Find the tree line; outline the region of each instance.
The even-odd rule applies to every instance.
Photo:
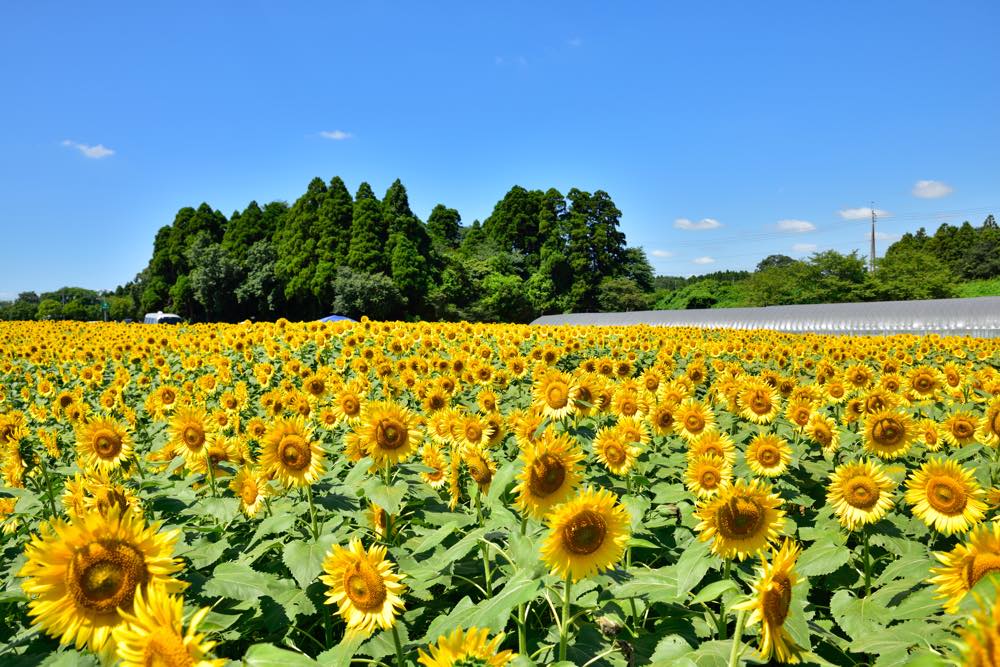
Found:
[[[687,309],[721,307],[746,307],[778,305],[950,298],[965,295],[972,282],[1000,278],[1000,231],[993,215],[989,215],[978,228],[967,222],[959,226],[943,223],[932,236],[923,227],[914,233],[907,233],[888,247],[883,257],[877,259],[875,273],[867,270],[867,258],[856,252],[844,254],[832,250],[814,253],[807,259],[798,260],[785,255],[772,255],[759,262],[754,271],[726,271],[688,278],[659,276],[655,280],[654,307],[658,309]],[[1000,285],[988,285],[985,294],[1000,294]]]
[[[890,245],[872,273],[860,253],[818,252],[803,260],[775,254],[760,261],[754,271],[722,271],[693,277],[655,276],[642,249],[628,246],[619,227],[621,212],[606,192],[510,189],[484,221],[465,226],[458,211],[438,203],[424,222],[411,211],[406,190],[398,179],[379,200],[366,182],[352,196],[340,177],[327,182],[315,177],[294,204],[277,201],[260,206],[254,201],[227,217],[207,204],[179,209],[172,223],[157,231],[149,264],[132,281],[105,293],[71,286],[47,293],[26,292],[0,306],[0,319],[140,319],[144,313],[163,309],[194,321],[313,319],[332,313],[377,319],[428,319],[525,322],[545,313],[677,309],[940,298],[1000,293],[1000,230],[992,214],[979,226],[942,224],[932,236],[923,227]]]
[[[404,185],[397,179],[379,200],[368,183],[361,183],[353,197],[339,176],[328,182],[316,177],[291,205],[278,201],[261,206],[255,201],[227,216],[207,204],[179,209],[172,223],[156,232],[150,263],[131,281],[108,294],[38,295],[26,293],[0,308],[0,318],[101,319],[94,304],[109,303],[109,316],[120,319],[160,310],[174,312],[191,321],[237,321],[245,319],[313,319],[332,313],[377,319],[434,319],[524,322],[546,313],[613,309],[623,302],[647,302],[653,290],[653,271],[641,249],[629,247],[619,228],[621,213],[607,192],[530,190],[513,186],[484,221],[465,226],[458,211],[439,203],[424,222],[412,212]]]

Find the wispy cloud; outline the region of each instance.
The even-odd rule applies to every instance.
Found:
[[[674,227],[678,229],[687,230],[707,230],[719,228],[723,225],[718,220],[710,218],[706,218],[696,221],[685,218],[677,218],[674,222]]]
[[[857,220],[870,218],[872,213],[872,208],[868,207],[860,207],[858,208],[853,208],[843,209],[839,211],[840,218],[847,220]],[[893,215],[888,211],[876,208],[874,210],[877,216],[881,218],[890,217]]]
[[[528,59],[524,55],[520,55],[512,57],[508,57],[497,55],[493,57],[495,65],[500,66],[506,66],[508,63],[522,67],[527,67],[529,63]]]
[[[86,157],[92,159],[101,159],[115,154],[115,151],[106,147],[102,144],[92,145],[85,144],[67,139],[62,142],[63,146],[73,148],[79,151]]]
[[[811,243],[797,243],[792,246],[793,251],[797,253],[807,253],[815,251],[818,247],[817,244]]]
[[[875,235],[876,240],[889,241],[896,241],[901,238],[901,234],[889,233],[877,231]]]
[[[574,37],[567,40],[567,43],[570,47],[577,48],[583,45],[583,40],[579,37]]]
[[[694,259],[691,261],[695,264],[702,265],[706,265],[710,264],[715,263],[715,259],[709,256],[703,256]]]
[[[319,135],[324,138],[336,141],[340,141],[350,139],[353,135],[350,133],[345,131],[339,130],[325,131],[319,132]]]
[[[669,258],[674,256],[674,253],[672,251],[659,249],[653,249],[650,253],[653,257],[662,258]]]
[[[919,198],[931,199],[944,197],[952,193],[954,189],[950,186],[942,182],[933,180],[918,180],[912,190],[912,194]]]
[[[787,219],[783,220],[779,220],[776,227],[782,232],[801,233],[813,231],[817,228],[815,225],[809,221],[793,219]]]

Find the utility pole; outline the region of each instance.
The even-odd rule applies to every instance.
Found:
[[[876,211],[874,206],[874,202],[871,202],[871,229],[870,250],[869,269],[871,273],[875,272],[876,240],[875,234],[876,218]]]

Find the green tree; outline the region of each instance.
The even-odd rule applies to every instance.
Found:
[[[285,296],[302,314],[315,315],[319,312],[319,305],[314,298],[313,285],[318,254],[317,245],[321,240],[317,234],[320,224],[320,211],[327,197],[327,186],[321,178],[314,178],[310,182],[305,193],[292,205],[286,217],[285,225],[275,233],[274,241],[278,259],[276,265],[278,275],[285,285]]]
[[[113,321],[120,321],[129,318],[133,318],[135,307],[134,301],[131,295],[117,296],[119,295],[112,295],[107,297],[108,307],[108,318]]]
[[[524,287],[524,282],[518,275],[490,272],[481,283],[481,295],[474,307],[479,319],[487,321],[518,322],[526,322],[532,319],[533,311]]]
[[[602,280],[598,290],[598,305],[602,311],[633,311],[646,310],[649,306],[649,297],[636,281],[625,277],[607,277]]]
[[[284,287],[276,272],[277,255],[272,243],[266,240],[261,240],[252,245],[246,255],[242,271],[244,277],[234,293],[241,307],[243,316],[258,319],[272,319],[279,314],[285,303],[284,294]]]
[[[60,301],[50,298],[44,298],[39,302],[36,315],[38,320],[56,320],[61,319],[63,306]]]
[[[460,242],[461,216],[456,209],[446,207],[442,204],[436,204],[427,220],[427,231],[432,239],[447,248],[457,248]]]
[[[192,268],[189,276],[190,286],[194,299],[200,304],[202,312],[211,321],[224,321],[234,319],[237,311],[234,296],[234,291],[240,281],[240,265],[229,256],[220,243],[216,243],[202,231],[193,242],[188,251],[188,263]]]
[[[945,262],[929,252],[910,249],[902,249],[887,255],[878,261],[874,275],[868,277],[867,286],[870,300],[901,300],[950,298],[957,295],[955,276]]]
[[[347,267],[341,267],[338,271],[335,287],[336,296],[332,307],[336,313],[357,319],[363,316],[380,320],[400,319],[403,302],[402,296],[391,279],[381,273],[370,274],[354,271]]]
[[[140,309],[143,313],[152,312],[157,312],[165,309],[171,294],[171,287],[161,275],[154,275],[143,282],[143,288],[140,303]]]
[[[194,288],[191,281],[190,275],[186,274],[180,277],[169,290],[170,304],[169,303],[170,311],[182,317],[192,320],[199,320],[203,319],[203,310],[196,297]]]
[[[278,228],[283,226],[283,219],[288,207],[282,202],[272,202],[261,209],[256,201],[251,201],[244,211],[233,213],[226,228],[222,243],[223,248],[236,262],[243,262],[251,246],[262,240],[270,240]]]
[[[347,262],[348,266],[358,272],[375,274],[388,269],[387,262],[383,252],[388,239],[380,203],[375,197],[369,184],[364,181],[359,187],[354,200],[351,233]]]
[[[393,235],[391,265],[392,279],[397,288],[407,301],[411,312],[419,311],[423,304],[428,285],[427,264],[425,259],[419,252],[417,245],[408,236],[398,233]]]

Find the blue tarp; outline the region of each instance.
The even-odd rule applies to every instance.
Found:
[[[357,321],[348,317],[339,315],[329,315],[317,321],[323,322],[348,321],[353,322]]]

